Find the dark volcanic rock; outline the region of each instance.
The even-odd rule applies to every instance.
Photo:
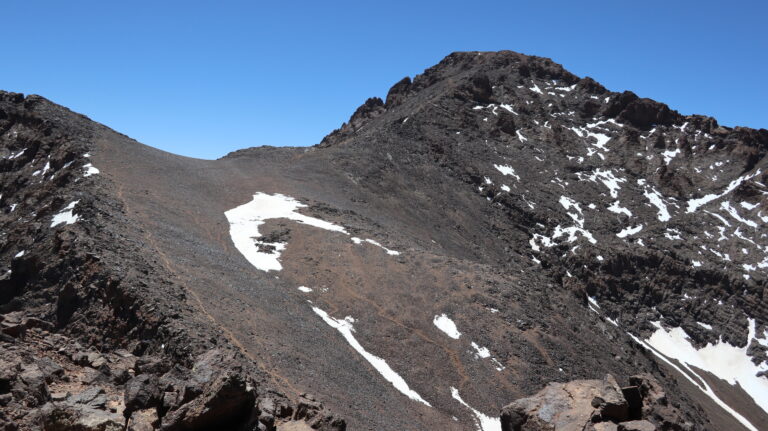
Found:
[[[143,410],[152,407],[156,407],[160,401],[160,390],[156,376],[148,374],[142,374],[131,379],[125,384],[124,397],[125,408],[124,413],[129,418],[133,412],[137,410]]]

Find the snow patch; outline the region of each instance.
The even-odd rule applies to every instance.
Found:
[[[590,243],[594,244],[597,242],[591,233],[584,228],[584,219],[582,211],[579,204],[572,199],[562,195],[559,202],[566,210],[568,215],[575,221],[577,225],[565,228],[558,225],[553,233],[552,238],[558,238],[568,233],[568,242],[572,242],[577,239],[576,234],[579,233],[587,239]],[[576,210],[575,212],[570,211],[572,208]]]
[[[614,202],[613,202],[607,209],[612,212],[619,214],[625,214],[629,217],[632,217],[632,213],[626,208],[620,206],[620,202],[618,200]]]
[[[664,159],[666,165],[668,165],[675,156],[681,153],[680,149],[675,149],[674,151],[668,150],[663,152],[662,155]]]
[[[271,195],[259,192],[253,195],[253,199],[249,202],[225,212],[226,217],[230,225],[230,236],[235,246],[246,259],[256,268],[263,271],[279,271],[283,268],[279,260],[280,254],[285,248],[285,243],[257,243],[254,239],[261,237],[259,227],[269,219],[284,218],[326,230],[347,234],[346,230],[342,227],[320,219],[311,217],[298,213],[297,210],[306,206],[293,198],[280,194]],[[264,251],[265,246],[273,249]]]
[[[719,194],[710,194],[701,198],[688,200],[688,205],[687,212],[690,213],[694,212],[700,207],[712,201],[720,198],[731,192],[744,182],[760,175],[761,171],[759,169],[753,174],[740,177],[735,180],[731,181],[724,191]]]
[[[461,397],[458,390],[454,387],[450,387],[451,391],[452,397],[465,407],[472,411],[478,431],[501,431],[501,424],[500,419],[488,416],[468,405]]]
[[[313,311],[317,314],[330,326],[338,330],[349,344],[355,350],[365,359],[388,381],[399,391],[411,399],[422,403],[430,407],[432,406],[417,393],[409,388],[405,380],[388,365],[385,360],[374,355],[366,351],[353,335],[354,329],[352,323],[355,321],[349,316],[343,319],[336,319],[330,316],[324,311],[316,307],[312,307]]]
[[[456,326],[454,322],[444,313],[439,316],[436,315],[433,320],[433,324],[442,331],[450,337],[454,339],[458,339],[461,335]]]
[[[83,175],[84,177],[88,177],[95,174],[99,174],[101,172],[89,162],[82,167],[86,169],[86,171]]]
[[[393,250],[387,248],[382,245],[376,241],[371,239],[364,239],[364,240],[356,237],[352,237],[351,240],[356,244],[361,244],[364,242],[374,245],[384,250],[387,254],[392,255],[398,255],[401,253],[400,252]]]
[[[755,402],[759,407],[768,413],[768,379],[757,377],[757,373],[768,370],[766,363],[756,366],[747,353],[748,346],[755,337],[755,319],[749,319],[748,339],[745,347],[741,348],[733,346],[720,340],[715,344],[708,343],[704,348],[697,349],[693,346],[687,333],[679,326],[668,331],[662,328],[660,322],[650,322],[658,328],[645,342],[630,334],[630,336],[665,362],[676,369],[685,377],[749,429],[757,431],[757,428],[718,397],[708,384],[699,376],[694,367],[708,372],[732,385],[738,384]],[[677,360],[683,369],[674,364],[670,359]],[[698,377],[695,381],[691,375]]]
[[[757,229],[757,223],[751,220],[745,219],[740,216],[738,212],[735,208],[731,206],[729,201],[725,201],[721,203],[721,208],[724,210],[736,220],[749,226]]]
[[[643,226],[641,223],[640,225],[633,227],[628,227],[623,229],[623,230],[616,234],[616,236],[620,238],[624,238],[628,236],[634,235],[638,233],[642,230]]]
[[[491,356],[490,352],[486,347],[482,347],[475,343],[476,342],[471,342],[471,346],[475,351],[475,357],[478,358],[484,358],[482,359],[488,358]]]
[[[25,148],[19,151],[19,152],[8,157],[8,159],[12,160],[17,158],[24,154],[26,152],[27,148]]]
[[[618,184],[626,182],[626,179],[622,178],[618,178],[609,170],[596,169],[592,174],[588,175],[580,172],[576,174],[578,179],[583,181],[586,180],[594,182],[600,181],[607,187],[612,198],[618,198],[618,192],[622,187]]]
[[[520,181],[520,177],[516,174],[515,170],[511,166],[494,164],[494,166],[498,171],[504,175],[512,176],[513,177],[518,181]]]
[[[644,194],[646,198],[650,201],[650,203],[656,207],[658,211],[658,219],[663,222],[669,221],[671,217],[666,205],[661,195],[655,188],[651,187],[650,190],[646,189],[644,190]]]
[[[73,214],[74,207],[80,200],[76,200],[67,205],[60,213],[54,215],[50,227],[54,227],[60,224],[71,224],[76,223],[80,216]]]

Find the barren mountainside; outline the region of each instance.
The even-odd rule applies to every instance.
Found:
[[[394,84],[385,99],[369,98],[344,124],[313,147],[259,147],[240,150],[215,161],[192,159],[150,148],[40,97],[0,93],[0,430],[204,430],[536,430],[553,429],[768,430],[768,130],[721,127],[713,117],[681,115],[662,103],[608,90],[590,78],[577,77],[550,60],[504,51],[453,53],[422,74]]]

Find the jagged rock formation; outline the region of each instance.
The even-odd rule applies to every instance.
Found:
[[[0,102],[0,299],[5,351],[19,351],[16,369],[41,369],[35,358],[46,357],[66,371],[43,379],[48,390],[10,374],[0,376],[0,404],[5,428],[46,426],[40,415],[60,427],[94,416],[106,428],[116,416],[137,429],[201,429],[222,421],[248,428],[325,429],[499,429],[498,412],[508,401],[530,396],[552,382],[599,379],[609,372],[625,388],[638,372],[653,376],[664,389],[666,402],[680,414],[677,423],[691,429],[759,429],[768,419],[766,272],[768,268],[766,130],[721,127],[713,118],[682,115],[658,102],[608,90],[593,80],[575,76],[550,60],[508,52],[452,54],[422,74],[396,83],[385,99],[371,98],[347,122],[312,148],[252,147],[211,162],[184,158],[149,148],[39,97],[3,93]],[[58,354],[62,343],[80,346]],[[77,382],[67,397],[62,385]]]

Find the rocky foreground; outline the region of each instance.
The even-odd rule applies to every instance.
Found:
[[[241,366],[236,355],[222,350],[211,350],[200,356],[190,368],[177,365],[162,357],[145,354],[138,357],[122,348],[107,353],[84,347],[78,342],[56,332],[49,323],[32,317],[22,317],[18,312],[0,316],[3,332],[0,382],[3,393],[0,397],[5,430],[32,429],[57,430],[151,430],[155,429],[180,430],[224,429],[275,430],[277,424],[304,424],[312,429],[331,430],[345,430],[345,421],[331,417],[312,396],[304,394],[295,405],[280,393],[266,393],[257,398],[256,383]]]

